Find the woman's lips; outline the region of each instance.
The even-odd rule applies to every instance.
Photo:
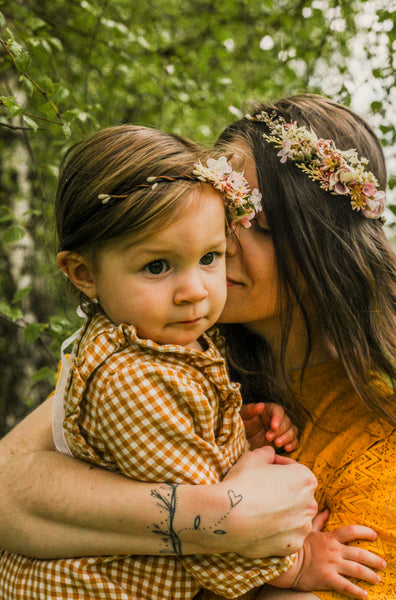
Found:
[[[244,285],[240,282],[232,279],[233,278],[227,277],[227,287],[237,286]]]

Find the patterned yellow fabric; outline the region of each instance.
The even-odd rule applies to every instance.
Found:
[[[375,586],[360,581],[359,585],[368,591],[368,600],[396,600],[396,428],[369,411],[354,391],[338,361],[325,364],[307,369],[302,390],[299,385],[299,373],[294,375],[293,390],[301,405],[305,407],[312,416],[303,429],[298,448],[291,457],[306,465],[313,471],[319,482],[317,496],[320,510],[327,506],[331,513],[324,530],[331,530],[349,524],[359,524],[371,527],[379,533],[375,542],[362,541],[354,544],[382,556],[387,562],[387,570],[381,573],[382,582]],[[345,600],[349,597],[344,594],[326,591],[314,593],[323,600]],[[379,379],[376,384],[383,389],[384,396],[389,396],[389,389]]]
[[[119,471],[132,478],[147,481],[197,484],[214,483],[220,480],[245,449],[246,445],[243,425],[239,415],[241,401],[238,385],[230,383],[225,363],[215,346],[207,336],[202,337],[207,351],[200,352],[177,346],[160,346],[149,340],[139,340],[133,327],[123,325],[116,327],[102,315],[94,318],[83,335],[74,364],[72,386],[67,399],[65,426],[67,442],[74,455],[106,468]],[[33,560],[4,552],[0,561],[0,599],[8,600],[100,600],[105,598],[115,600],[189,600],[204,587],[229,599],[237,597],[253,588],[273,579],[292,565],[293,558],[248,559],[231,553],[213,556],[101,557],[47,561]],[[158,483],[157,503],[167,502],[167,486]],[[166,548],[172,550],[169,535]],[[164,511],[165,525],[168,514]]]

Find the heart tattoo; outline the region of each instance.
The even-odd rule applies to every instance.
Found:
[[[240,503],[242,499],[242,495],[236,495],[233,490],[228,490],[228,496],[230,500],[231,506],[233,508],[238,504]]]

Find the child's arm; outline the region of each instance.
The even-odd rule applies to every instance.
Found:
[[[377,535],[372,529],[363,526],[353,525],[342,527],[331,532],[324,532],[320,531],[328,515],[328,510],[315,517],[313,525],[313,531],[306,539],[302,550],[298,552],[298,557],[291,569],[269,583],[272,587],[289,588],[302,591],[331,590],[348,595],[354,598],[365,599],[368,593],[346,577],[358,578],[371,584],[378,584],[382,578],[372,569],[386,569],[386,564],[383,559],[368,551],[347,544],[358,539],[375,540]]]
[[[297,447],[298,439],[298,430],[296,426],[292,424],[283,407],[274,403],[265,403],[261,402],[256,404],[247,404],[242,406],[241,411],[241,415],[244,422],[246,434],[251,450],[266,445],[272,444],[277,448],[283,447],[286,452],[290,452]]]

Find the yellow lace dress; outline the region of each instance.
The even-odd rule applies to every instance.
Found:
[[[368,591],[368,600],[396,600],[396,429],[370,411],[358,397],[339,362],[334,361],[307,369],[301,390],[297,371],[293,377],[293,390],[297,399],[311,415],[301,433],[298,449],[290,456],[311,469],[319,481],[317,496],[320,511],[327,507],[332,511],[324,530],[331,530],[349,524],[359,524],[371,527],[377,531],[378,537],[374,542],[364,541],[354,543],[383,557],[387,562],[387,570],[381,573],[382,582],[376,586],[360,582],[360,586]],[[347,596],[342,593],[315,591],[316,595],[323,600],[347,600]],[[378,379],[375,384],[382,387],[385,396],[389,394],[389,389]]]

